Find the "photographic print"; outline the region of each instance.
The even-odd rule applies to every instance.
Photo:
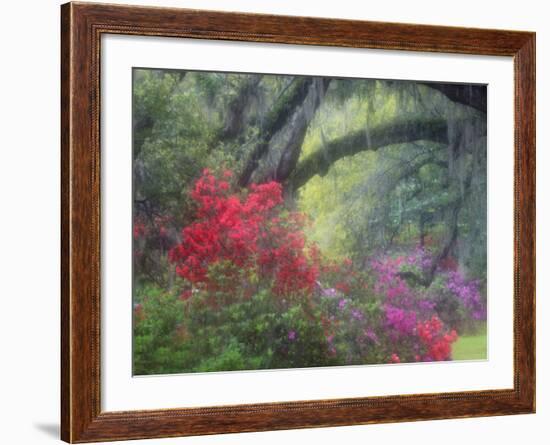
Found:
[[[360,365],[394,365],[400,363],[487,359],[487,85],[400,80],[327,77],[133,68],[133,375],[141,375]]]
[[[536,408],[535,249],[536,36],[534,32],[211,11],[76,2],[61,6],[61,419],[60,436],[67,442],[90,442],[535,413]]]

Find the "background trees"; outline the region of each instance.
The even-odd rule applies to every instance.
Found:
[[[389,251],[405,244],[437,245],[434,263],[424,276],[407,278],[429,285],[439,262],[451,257],[471,276],[483,278],[485,272],[486,238],[486,87],[479,85],[445,84],[388,80],[348,79],[136,69],[134,75],[134,198],[137,279],[169,286],[175,278],[165,262],[168,249],[178,242],[180,228],[191,223],[192,205],[189,199],[190,186],[204,168],[230,168],[235,174],[239,187],[273,180],[282,183],[285,202],[309,214],[314,222],[310,235],[327,255],[335,257],[346,255],[360,261],[379,249]]]
[[[403,81],[135,69],[134,74],[133,154],[134,158],[134,372],[138,374],[447,360],[453,358],[452,346],[471,334],[458,359],[483,358],[485,353],[486,185],[486,90],[484,86]]]

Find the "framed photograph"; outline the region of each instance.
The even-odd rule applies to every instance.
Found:
[[[527,413],[535,412],[535,33],[523,32],[69,2],[61,7],[62,117],[62,377],[61,438],[70,443]]]

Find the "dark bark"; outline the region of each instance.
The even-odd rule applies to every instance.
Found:
[[[448,208],[450,213],[449,224],[449,232],[443,246],[437,255],[433,259],[429,269],[423,276],[419,276],[411,272],[404,272],[398,273],[400,277],[416,284],[420,284],[428,288],[434,280],[436,271],[442,260],[446,259],[452,251],[458,239],[459,233],[459,215],[465,202],[471,191],[472,173],[471,171],[464,184],[464,193],[449,203]]]
[[[263,76],[259,75],[250,75],[241,85],[237,94],[229,103],[225,115],[226,116],[224,125],[217,135],[215,142],[216,143],[222,140],[235,139],[242,131],[244,124],[244,115],[258,86],[261,81]]]
[[[428,216],[426,212],[421,212],[419,218],[419,245],[422,247],[426,246],[425,245],[426,228],[427,224]]]
[[[141,151],[142,146],[146,139],[151,135],[152,131],[155,121],[150,115],[146,115],[139,118],[134,118],[133,123],[133,156],[135,160],[138,157]]]
[[[364,130],[358,131],[329,142],[326,146],[312,154],[299,163],[289,178],[290,185],[295,191],[302,186],[315,175],[325,176],[333,163],[346,156],[351,156],[360,152],[369,150],[374,151],[389,145],[424,140],[445,144],[448,142],[447,122],[443,119],[421,119],[415,118],[382,124],[369,130],[368,138]]]
[[[417,285],[421,285],[425,287],[429,287],[433,281],[438,267],[442,260],[447,258],[455,245],[458,238],[458,217],[463,204],[463,199],[459,199],[452,206],[450,222],[450,232],[441,250],[433,259],[428,271],[422,276],[409,271],[399,272],[398,276],[412,284]]]
[[[279,98],[273,108],[268,114],[260,134],[260,139],[253,149],[238,180],[239,185],[243,187],[249,184],[253,174],[259,164],[259,162],[269,149],[269,143],[271,139],[279,130],[285,126],[296,110],[303,103],[307,96],[311,85],[313,84],[314,78],[301,78],[296,80],[292,86],[283,94]]]
[[[450,230],[446,241],[438,255],[433,260],[426,278],[426,284],[429,285],[433,281],[437,268],[441,262],[443,260],[447,258],[455,245],[458,238],[458,218],[464,202],[464,196],[455,201],[451,209],[450,226]]]
[[[442,93],[452,101],[458,103],[472,107],[484,113],[487,113],[487,85],[475,85],[453,84],[431,83],[425,83],[423,84]]]
[[[293,120],[293,125],[290,131],[290,136],[284,148],[275,173],[274,179],[280,182],[286,181],[290,175],[295,169],[299,159],[303,143],[309,126],[314,116],[316,111],[320,105],[327,90],[331,79],[325,78],[321,78],[314,81],[310,88],[308,97],[301,108],[296,113]]]

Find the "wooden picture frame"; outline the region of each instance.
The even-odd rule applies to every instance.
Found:
[[[61,438],[70,443],[315,427],[528,413],[535,413],[535,33],[526,32],[295,17],[84,3],[68,3],[61,6],[61,172],[61,230],[62,234],[61,255]],[[514,389],[289,402],[125,412],[102,412],[100,401],[100,230],[100,39],[103,34],[117,34],[329,46],[504,56],[513,56],[515,78],[514,271]]]

